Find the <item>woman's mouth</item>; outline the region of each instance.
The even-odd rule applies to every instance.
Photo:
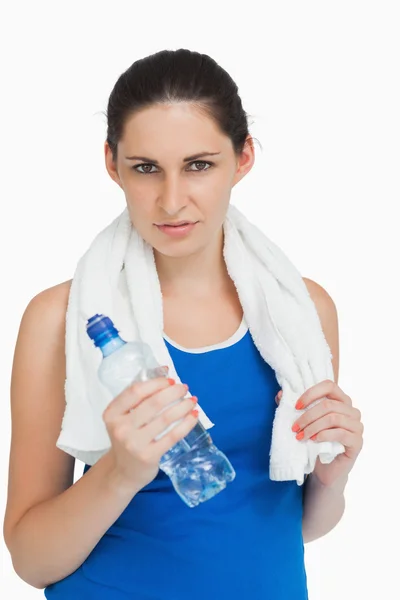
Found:
[[[186,235],[192,231],[198,222],[181,222],[177,225],[171,224],[166,224],[156,225],[157,228],[163,233],[172,237],[182,237]]]

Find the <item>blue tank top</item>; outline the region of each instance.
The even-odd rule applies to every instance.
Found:
[[[279,388],[274,371],[261,357],[243,320],[237,332],[224,343],[199,349],[184,349],[165,336],[166,343],[181,380],[189,385],[190,392],[199,398],[199,403],[215,424],[210,433],[215,444],[228,456],[236,471],[236,479],[214,498],[194,508],[187,507],[174,490],[168,477],[160,470],[155,479],[137,494],[78,569],[66,578],[45,588],[45,596],[50,599],[81,600],[219,600],[225,598],[232,600],[308,600],[302,531],[302,488],[295,481],[275,482],[269,479],[269,454],[273,422],[276,405],[274,398]]]

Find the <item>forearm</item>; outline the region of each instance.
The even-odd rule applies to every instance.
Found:
[[[305,483],[303,507],[303,539],[305,543],[310,542],[325,535],[335,527],[343,515],[345,508],[345,501],[344,492],[348,479],[347,475],[330,486],[325,486],[321,483],[316,475],[310,474]]]
[[[22,579],[34,587],[42,588],[69,575],[80,566],[107,530],[120,515],[138,490],[125,485],[115,474],[109,452],[74,484],[64,492],[58,496],[32,507],[15,526],[7,541],[15,570]]]

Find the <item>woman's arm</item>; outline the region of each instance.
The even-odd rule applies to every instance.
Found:
[[[336,481],[335,483],[329,486],[324,486],[312,472],[306,479],[304,493],[303,520],[303,541],[306,543],[313,541],[325,535],[335,527],[341,519],[344,513],[345,507],[345,503],[344,490],[347,484],[348,476]]]
[[[308,476],[304,485],[303,516],[303,538],[305,543],[310,542],[325,535],[335,527],[341,519],[344,513],[345,507],[344,491],[348,480],[348,476],[340,479],[330,486],[324,486],[313,473]],[[303,278],[312,299],[316,307],[324,334],[332,353],[332,363],[334,374],[334,381],[338,383],[339,369],[339,337],[337,311],[332,299],[322,286],[309,279]]]
[[[65,407],[64,387],[65,375],[65,321],[70,281],[39,293],[29,304],[22,319],[15,351],[11,383],[11,406],[12,426],[7,507],[4,522],[4,538],[11,555],[15,570],[22,579],[34,587],[42,588],[67,576],[79,567],[103,535],[119,516],[138,490],[118,479],[108,453],[73,485],[74,458],[55,447]]]

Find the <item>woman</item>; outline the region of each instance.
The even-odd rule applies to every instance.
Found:
[[[299,399],[298,408],[305,408],[319,398],[327,399],[300,413],[292,432],[298,439],[335,440],[343,443],[346,451],[329,464],[318,463],[302,487],[294,481],[274,482],[267,476],[272,424],[280,389],[272,369],[258,354],[243,317],[243,310],[223,258],[223,224],[233,187],[251,170],[254,162],[254,147],[235,82],[210,57],[184,50],[160,52],[134,63],[118,80],[109,98],[105,162],[108,173],[124,192],[131,221],[145,241],[152,245],[163,298],[165,341],[181,378],[219,422],[212,438],[235,465],[237,480],[210,501],[190,510],[180,503],[168,478],[157,467],[163,453],[192,429],[198,418],[191,398],[165,411],[169,423],[183,417],[170,435],[154,443],[154,428],[164,429],[156,411],[186,394],[187,387],[161,378],[131,386],[113,400],[103,414],[112,448],[73,484],[74,458],[55,447],[65,407],[65,318],[71,281],[65,282],[39,293],[29,304],[23,316],[16,347],[12,377],[12,433],[9,493],[3,533],[17,574],[32,586],[44,589],[47,598],[127,598],[161,600],[239,598],[300,600],[308,597],[303,544],[324,535],[336,525],[343,514],[345,484],[362,445],[363,426],[349,396],[338,387],[338,328],[335,306],[327,292],[315,282],[305,279],[333,355],[334,381],[325,381],[307,390]],[[241,363],[241,378],[232,377],[231,366]]]

